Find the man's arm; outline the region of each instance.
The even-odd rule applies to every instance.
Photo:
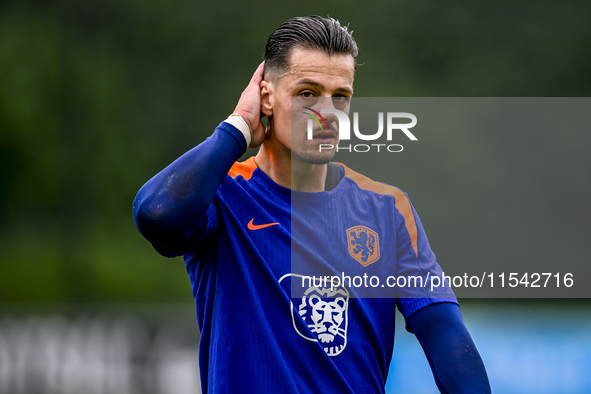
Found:
[[[440,303],[430,305],[415,312],[407,319],[408,326],[416,336],[424,350],[432,370],[437,385],[441,393],[492,393],[484,364],[463,322],[458,305],[454,303]]]
[[[248,139],[253,147],[261,144],[265,134],[260,116],[260,85],[263,78],[264,64],[260,64],[247,87],[243,92],[234,113],[240,115],[249,129],[241,131],[224,121],[208,139],[176,160],[146,183],[139,191],[134,202],[133,211],[134,219],[139,230],[161,254],[172,256],[182,254],[186,248],[192,244],[207,227],[207,211],[219,186],[235,161],[245,152]]]

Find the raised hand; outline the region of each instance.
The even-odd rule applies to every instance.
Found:
[[[249,126],[251,133],[251,141],[249,147],[253,148],[259,146],[263,143],[265,136],[265,129],[261,121],[264,116],[261,112],[261,102],[260,97],[261,83],[263,79],[264,69],[264,62],[258,66],[248,85],[242,93],[238,103],[233,113],[240,114]]]

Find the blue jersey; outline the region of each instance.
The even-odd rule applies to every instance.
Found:
[[[422,288],[396,288],[396,297],[370,298],[349,283],[334,285],[310,281],[311,274],[321,273],[356,278],[376,276],[383,281],[388,276],[415,275],[422,278],[442,274],[418,217],[405,193],[394,187],[375,182],[339,164],[344,176],[333,190],[317,193],[294,192],[278,185],[259,169],[252,158],[242,163],[236,163],[221,182],[207,211],[204,230],[184,255],[193,290],[201,332],[200,355],[201,378],[204,392],[215,393],[383,393],[393,349],[395,309],[397,305],[405,318],[419,309],[433,303],[457,302],[451,290],[441,289],[433,298]]]

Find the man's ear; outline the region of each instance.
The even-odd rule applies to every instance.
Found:
[[[270,81],[264,80],[261,83],[261,112],[266,116],[272,116],[273,114],[274,89],[273,85]]]

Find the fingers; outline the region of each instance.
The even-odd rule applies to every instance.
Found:
[[[258,146],[264,141],[264,128],[261,122],[261,102],[260,98],[261,84],[263,80],[264,70],[264,61],[257,68],[252,77],[248,85],[242,93],[234,112],[241,115],[248,125],[251,132],[251,146]]]
[[[264,73],[264,60],[257,68],[250,81],[249,84],[253,84],[260,85],[263,79]]]

